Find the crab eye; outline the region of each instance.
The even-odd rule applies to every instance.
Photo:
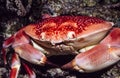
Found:
[[[75,37],[75,32],[71,31],[70,32],[69,31],[67,35],[68,39],[76,38]]]
[[[42,32],[41,35],[41,39],[44,40],[45,38],[45,32]]]

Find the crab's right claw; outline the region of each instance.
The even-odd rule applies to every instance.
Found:
[[[114,28],[111,32],[104,40],[99,43],[101,44],[99,44],[93,48],[83,53],[81,53],[74,58],[74,60],[62,66],[64,67],[61,68],[69,69],[67,68],[71,69],[69,68],[75,69],[81,72],[92,72],[100,70],[113,64],[120,60],[120,28]]]
[[[47,59],[45,55],[37,49],[33,47],[33,46],[28,43],[27,44],[21,45],[14,48],[14,50],[18,53],[20,57],[26,60],[31,63],[40,65],[44,65],[45,64]]]

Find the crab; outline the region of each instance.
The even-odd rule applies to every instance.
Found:
[[[31,63],[39,65],[45,65],[48,61],[47,57],[51,56],[75,54],[76,55],[74,59],[68,63],[60,67],[63,69],[74,69],[79,71],[80,72],[85,72],[89,73],[90,72],[94,72],[105,68],[119,61],[120,59],[120,28],[113,28],[114,23],[112,22],[106,21],[95,17],[81,16],[56,16],[58,17],[53,17],[45,18],[42,20],[38,22],[24,27],[10,37],[4,41],[2,51],[5,64],[7,64],[6,59],[6,49],[11,46],[14,50],[13,56],[12,57],[12,61],[10,74],[10,78],[17,78],[21,64],[23,64],[23,65],[28,73],[30,78],[36,78],[36,76],[33,70],[26,64],[21,61],[21,63],[19,57]]]

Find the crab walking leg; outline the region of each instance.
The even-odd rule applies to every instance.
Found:
[[[75,59],[70,62],[62,66],[64,67],[61,68],[69,69],[67,68],[72,68],[77,70],[81,72],[92,72],[100,70],[113,64],[120,60],[120,28],[114,28],[111,32],[104,40],[99,43],[101,44],[99,44],[93,48],[83,53],[81,53],[74,58]]]
[[[21,64],[20,65],[20,60],[17,54],[15,52],[12,57],[12,62],[10,74],[10,78],[17,78],[18,76],[19,71]],[[33,72],[31,68],[30,68],[24,63],[22,63],[24,66],[26,70],[29,75],[29,78],[36,78],[36,76],[34,72]]]
[[[7,62],[6,57],[6,53],[5,48],[2,48],[2,52],[1,50],[3,57],[4,63],[6,66]]]
[[[10,74],[10,78],[17,78],[21,64],[20,65],[20,61],[18,56],[15,52],[12,57],[12,62]]]
[[[22,63],[24,66],[26,70],[29,75],[29,78],[36,78],[36,74],[34,72],[27,64],[23,63]]]
[[[7,48],[13,44],[14,40],[14,36],[12,36],[9,38],[5,41],[4,40],[2,51],[1,51],[3,55],[4,64],[6,65],[7,64],[6,55],[6,48]]]

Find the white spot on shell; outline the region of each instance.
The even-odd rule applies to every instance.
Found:
[[[71,31],[70,32],[69,31],[67,35],[68,39],[71,39],[75,37],[75,32]]]

